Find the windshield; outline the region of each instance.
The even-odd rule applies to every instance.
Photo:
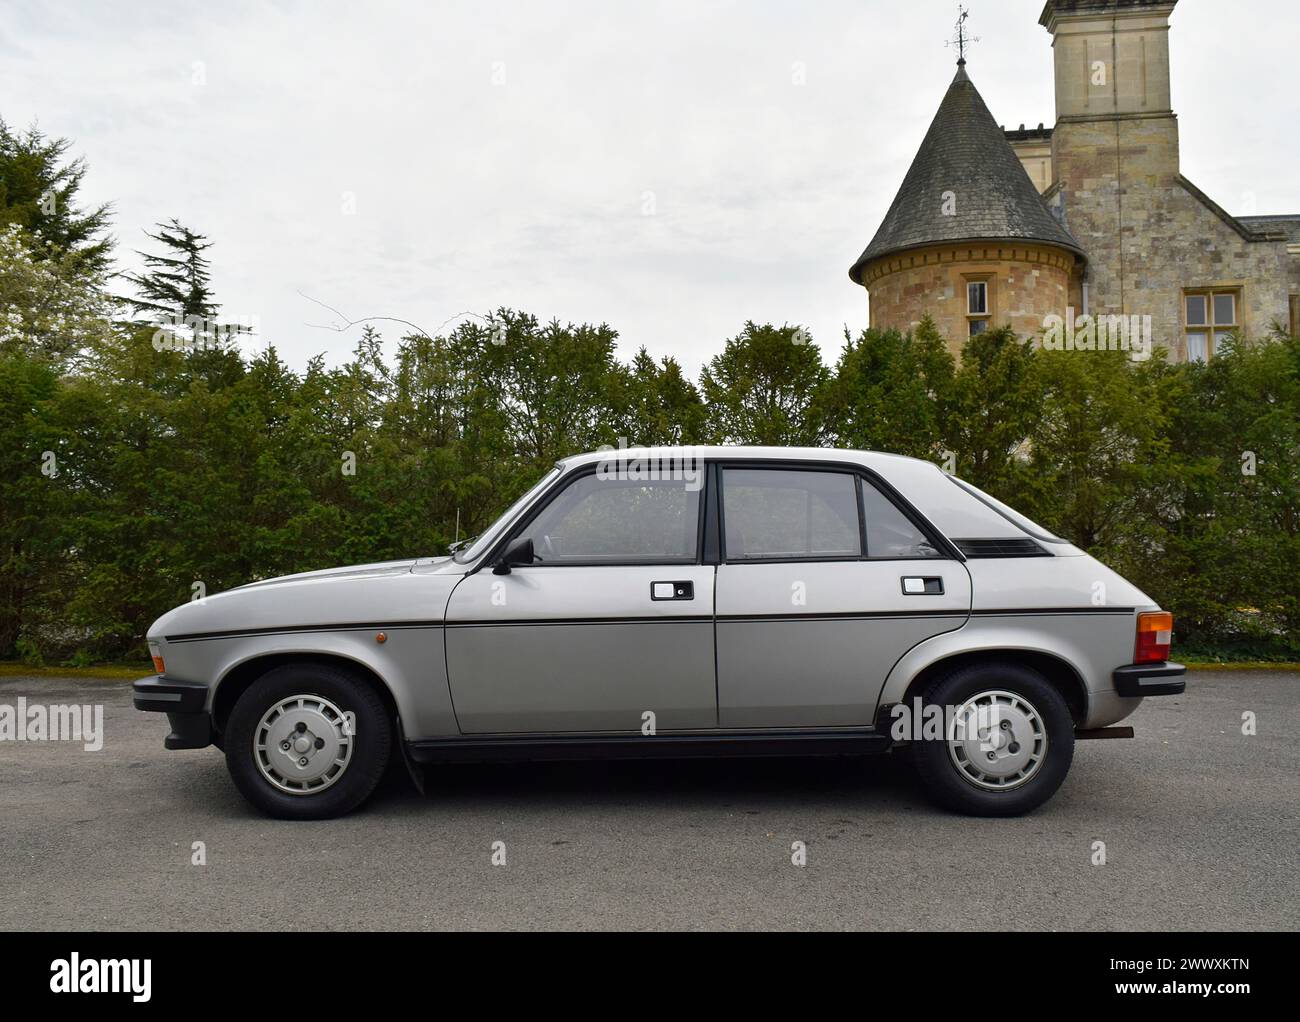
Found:
[[[949,479],[1033,538],[1045,542],[1068,545],[1069,541],[1053,534],[995,498],[969,483],[949,474]]]
[[[558,476],[560,470],[558,466],[548,471],[542,478],[512,505],[489,527],[471,541],[465,541],[467,545],[460,547],[454,552],[453,559],[456,563],[467,563],[478,558],[508,524],[545,488]]]

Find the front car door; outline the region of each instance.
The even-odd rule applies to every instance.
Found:
[[[931,636],[959,628],[969,619],[972,586],[964,564],[944,553],[946,547],[899,498],[863,469],[818,463],[770,464],[739,462],[723,465],[719,471],[723,560],[718,569],[716,602],[719,727],[733,729],[872,726],[876,697],[891,668],[908,649]]]
[[[652,725],[656,733],[717,727],[713,616],[715,566],[702,564],[701,550],[704,513],[703,473],[691,478],[643,479],[589,467],[564,480],[502,543],[530,537],[537,560],[497,576],[489,566],[463,578],[451,595],[446,618],[446,657],[454,707],[461,732],[469,734],[604,732],[635,733]]]

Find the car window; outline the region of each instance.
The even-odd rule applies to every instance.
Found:
[[[558,476],[560,469],[556,467],[551,469],[532,487],[517,500],[497,519],[485,530],[477,536],[465,541],[464,545],[453,550],[453,559],[458,563],[469,563],[481,555],[507,525],[540,494]]]
[[[867,555],[873,559],[927,558],[943,556],[903,512],[870,483],[864,481],[862,487],[867,539]]]
[[[729,561],[767,559],[820,558],[859,558],[862,552],[855,476],[847,473],[800,470],[754,469],[724,469],[722,495],[726,556]]]
[[[688,563],[696,561],[701,491],[684,480],[642,481],[603,478],[596,472],[579,477],[556,497],[518,535],[533,540],[536,563],[622,563],[630,561]]]
[[[1055,544],[1068,545],[1069,541],[1054,534],[975,486],[954,476],[948,475],[949,480],[974,497],[1030,536],[1041,541]]]

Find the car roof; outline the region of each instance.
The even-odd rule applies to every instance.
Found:
[[[928,466],[938,472],[938,466],[920,459],[887,453],[841,449],[797,447],[729,446],[645,446],[608,448],[563,459],[558,463],[566,469],[608,460],[640,458],[648,460],[779,460],[833,462],[849,462],[887,471],[889,466],[904,463]]]

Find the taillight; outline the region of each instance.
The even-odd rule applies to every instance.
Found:
[[[1147,663],[1160,663],[1168,660],[1171,646],[1173,619],[1169,612],[1146,612],[1138,615],[1134,662],[1138,664]]]
[[[149,650],[154,668],[157,674],[161,675],[165,673],[165,669],[164,660],[161,654],[161,649],[159,645],[155,643],[149,643]]]

